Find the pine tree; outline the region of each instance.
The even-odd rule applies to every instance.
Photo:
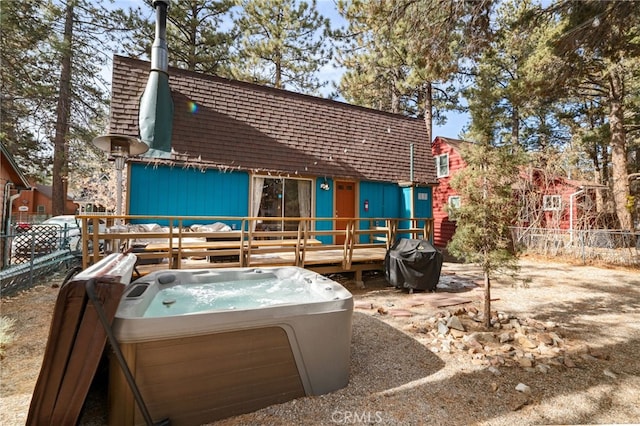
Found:
[[[38,144],[33,147],[37,150],[28,154],[33,158],[41,158],[51,166],[50,170],[44,167],[40,169],[42,183],[52,182],[52,213],[56,215],[64,212],[68,183],[70,179],[69,159],[82,157],[85,150],[97,150],[90,142],[104,127],[107,114],[107,85],[102,75],[102,69],[107,63],[114,49],[112,43],[126,15],[120,10],[108,10],[104,4],[91,2],[87,0],[70,0],[40,3],[26,2],[24,6],[17,7],[23,2],[2,2],[3,11],[9,10],[14,18],[3,22],[11,24],[8,28],[3,25],[2,31],[8,31],[8,40],[13,40],[2,47],[3,58],[23,59],[23,72],[17,73],[13,84],[14,88],[22,85],[25,98],[8,106],[8,112],[19,119],[12,127],[22,132],[2,133],[15,138],[11,143],[15,145],[25,141],[24,135],[31,133]],[[32,35],[20,29],[22,22],[16,19],[21,16],[25,18],[26,27],[35,30]],[[31,42],[21,43],[18,36]],[[80,152],[74,152],[73,147],[79,146]],[[17,28],[15,35],[10,28]],[[26,71],[34,71],[30,76]],[[77,141],[81,144],[70,143]]]
[[[235,0],[208,1],[202,0],[171,1],[167,16],[167,40],[169,65],[180,68],[202,73],[227,77],[231,76],[230,68],[233,42],[238,34],[234,27],[222,29],[231,17]],[[149,58],[155,32],[155,15],[151,0],[145,0],[145,6],[131,10],[133,22],[129,24],[130,31],[122,46],[128,56]]]
[[[47,149],[46,141],[42,138],[44,123],[37,121],[50,106],[45,101],[47,95],[47,69],[41,65],[42,60],[39,47],[50,31],[50,26],[42,18],[38,3],[34,2],[2,1],[0,5],[0,37],[2,44],[0,51],[0,125],[0,140],[12,154],[26,175],[37,180],[42,178],[42,171],[46,169],[47,160],[39,152]]]
[[[615,1],[604,2],[595,0],[583,1],[562,0],[533,12],[528,19],[535,25],[544,20],[558,21],[557,31],[548,38],[546,51],[540,66],[544,71],[544,83],[540,88],[561,86],[569,96],[594,100],[598,99],[607,105],[608,113],[606,125],[610,131],[609,149],[611,153],[611,186],[619,227],[628,230],[633,228],[629,206],[630,197],[627,164],[627,136],[625,126],[625,109],[631,100],[627,89],[637,78],[635,71],[640,50],[640,10],[635,2]]]
[[[513,201],[513,184],[517,179],[518,167],[522,162],[519,148],[512,146],[493,147],[491,143],[492,125],[483,132],[476,132],[479,143],[473,144],[461,153],[467,166],[453,176],[451,183],[461,197],[460,206],[455,212],[457,223],[456,231],[447,248],[451,254],[467,262],[480,264],[484,275],[484,326],[489,329],[491,317],[491,283],[496,274],[504,272],[514,273],[518,270],[517,257],[512,242],[510,226],[517,214],[517,205]]]
[[[238,39],[238,56],[234,69],[235,78],[280,88],[286,88],[304,93],[315,94],[327,83],[319,81],[316,73],[328,62],[331,54],[326,42],[331,34],[328,20],[318,13],[315,0],[310,2],[293,0],[240,0],[238,3],[241,9],[235,23],[241,33]]]
[[[358,68],[343,80],[342,89],[346,97],[358,98],[360,90],[363,85],[375,94],[376,86],[368,84],[373,81],[383,88],[378,97],[392,96],[387,102],[391,109],[404,109],[397,107],[398,98],[420,103],[418,115],[424,114],[428,135],[431,140],[434,111],[434,99],[443,98],[453,110],[457,105],[456,96],[451,96],[451,83],[466,59],[472,59],[483,45],[486,38],[489,15],[493,2],[489,0],[470,2],[427,0],[401,0],[390,2],[380,0],[368,2],[356,0],[349,2],[340,2],[339,7],[352,23],[351,32],[355,42],[351,61],[359,64]],[[348,65],[350,60],[342,59]],[[382,74],[382,80],[376,77]]]

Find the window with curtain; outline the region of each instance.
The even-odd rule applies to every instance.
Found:
[[[274,178],[255,176],[253,180],[254,189],[252,203],[252,216],[280,218],[289,217],[311,217],[311,179]],[[293,221],[273,220],[265,220],[260,225],[261,230],[296,231],[299,223]]]

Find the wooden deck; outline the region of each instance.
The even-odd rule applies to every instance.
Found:
[[[163,232],[135,232],[83,233],[83,268],[98,261],[105,253],[88,252],[89,240],[96,247],[101,240],[111,247],[119,247],[120,251],[133,250],[139,259],[136,271],[140,276],[160,269],[196,269],[233,267],[299,266],[321,273],[354,272],[356,281],[362,283],[362,271],[383,269],[386,252],[392,243],[400,236],[414,238],[433,239],[432,219],[354,218],[340,221],[346,224],[345,229],[334,229],[334,219],[302,218],[286,218],[286,229],[298,228],[293,231],[256,231],[255,225],[274,218],[207,217],[203,218],[122,216],[121,221],[125,223],[132,220],[150,223],[162,221],[173,225]],[[227,232],[191,232],[181,223],[197,219],[206,222],[241,223],[240,229]],[[108,216],[82,215],[83,229],[99,229],[88,226],[97,218],[114,220]],[[332,242],[344,240],[343,245]],[[145,245],[136,245],[145,240]]]

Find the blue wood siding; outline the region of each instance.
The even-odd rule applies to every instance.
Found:
[[[372,217],[399,217],[401,209],[399,204],[400,198],[400,189],[397,184],[392,183],[374,182],[365,182],[360,182],[360,198],[358,207],[359,217],[363,218]],[[369,207],[368,211],[363,210],[365,201],[368,201]]]
[[[209,216],[248,216],[248,205],[249,177],[246,172],[229,172],[225,173],[215,170],[208,170],[204,172],[188,168],[161,166],[153,166],[141,164],[132,164],[130,169],[129,208],[129,214],[136,215]],[[184,222],[185,227],[192,224]]]
[[[396,183],[374,182],[365,181],[360,183],[359,192],[358,214],[360,218],[376,218],[387,217],[392,218],[401,217],[402,206],[401,203],[401,189]],[[365,243],[369,241],[369,236],[365,235],[361,235],[358,242]],[[369,229],[369,223],[360,221],[360,229]],[[369,208],[366,212],[364,208],[365,201],[368,201]],[[383,226],[385,223],[380,223],[376,226]]]
[[[333,217],[334,208],[333,205],[334,183],[332,179],[327,179],[327,184],[328,182],[330,190],[324,190],[319,187],[324,181],[324,179],[317,178],[316,181],[316,185],[315,216],[319,218],[328,218]],[[320,221],[316,223],[316,230],[328,230],[332,229],[333,225],[330,221]],[[320,236],[317,238],[325,244],[331,244],[333,239],[329,236]]]
[[[415,187],[415,197],[414,216],[419,217],[432,218],[432,187]]]
[[[416,217],[433,218],[432,187],[415,187],[414,190],[414,216]],[[424,226],[424,221],[420,221],[417,225],[421,227]],[[432,244],[434,239],[431,239]]]

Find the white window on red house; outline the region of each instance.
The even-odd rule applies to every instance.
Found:
[[[562,206],[562,202],[561,197],[560,195],[544,195],[543,200],[543,209],[546,211],[557,211],[561,210]]]
[[[454,221],[457,220],[457,212],[460,207],[460,196],[449,196],[448,198],[448,202],[447,207],[448,217],[450,221]]]
[[[449,158],[448,154],[443,154],[435,156],[436,168],[437,177],[440,178],[449,176]]]

